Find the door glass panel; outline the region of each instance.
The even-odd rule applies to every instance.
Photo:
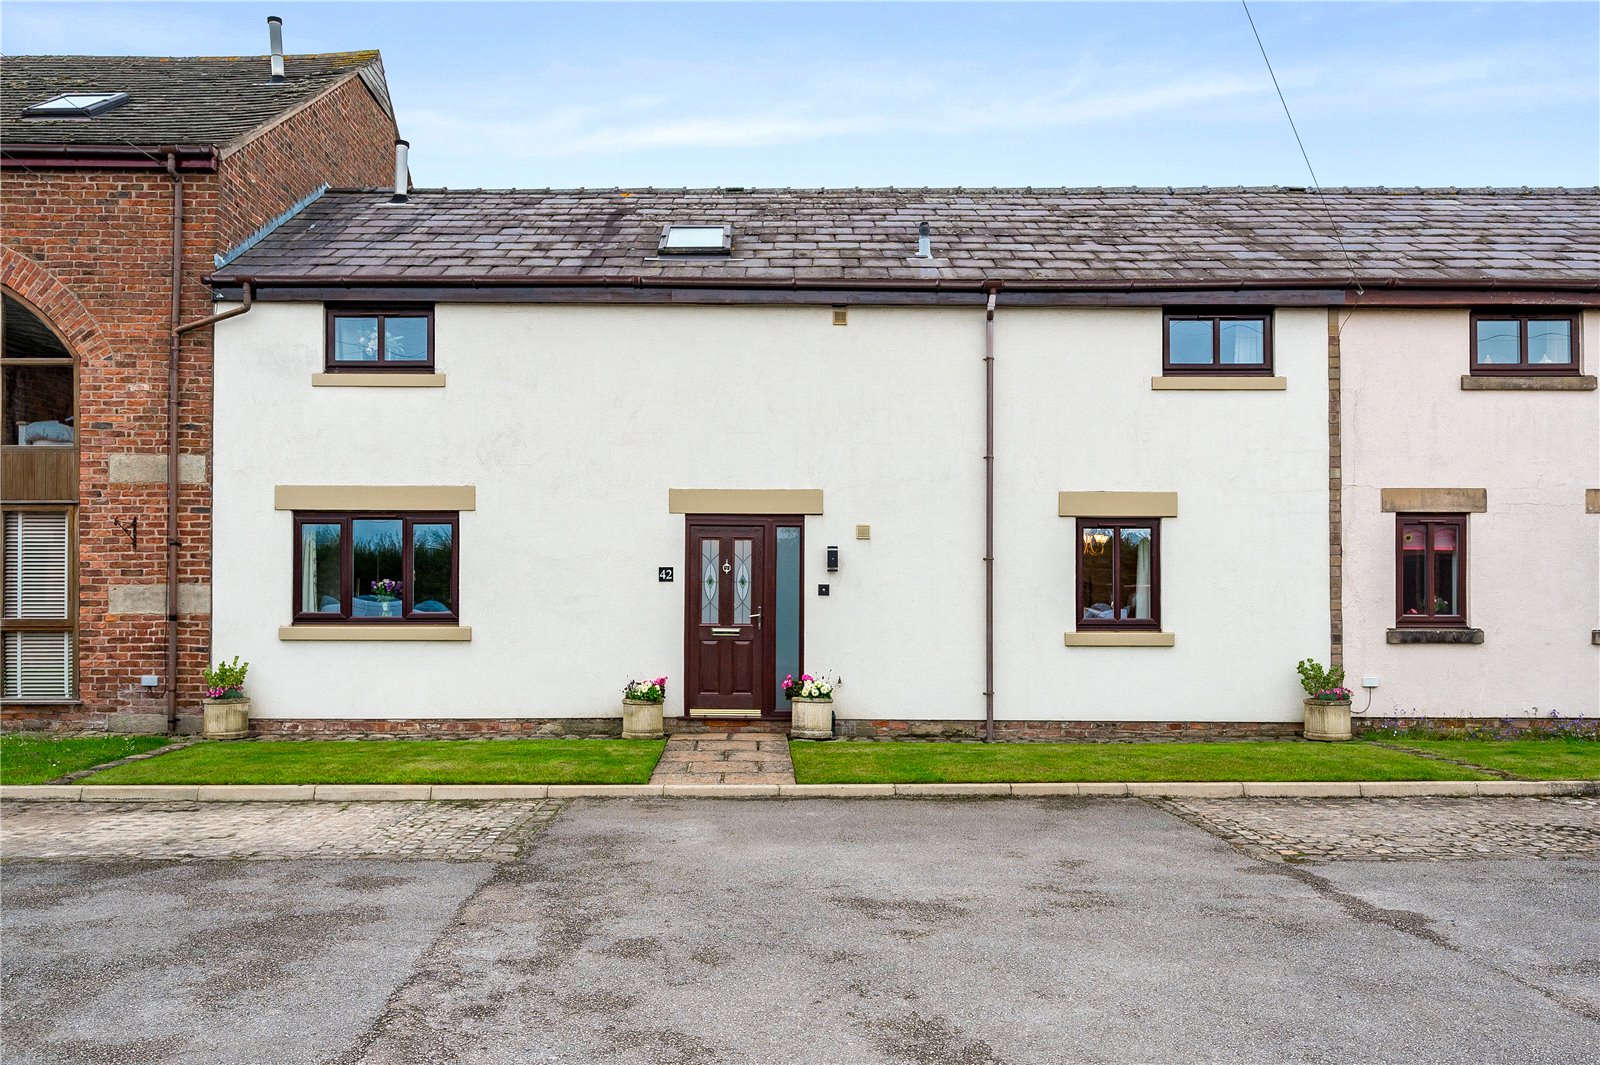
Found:
[[[341,547],[340,542],[341,526],[336,523],[307,523],[301,525],[301,569],[300,612],[305,613],[325,613],[337,615],[341,612],[340,564]]]
[[[701,623],[707,625],[716,625],[720,623],[720,584],[721,542],[716,539],[706,539],[701,541],[701,576],[700,580],[701,598]]]
[[[354,557],[354,596],[352,607],[352,617],[401,617],[403,522],[398,519],[356,519],[351,522]]]
[[[747,539],[736,539],[734,543],[733,590],[733,623],[737,625],[749,625],[752,620],[752,601],[753,585],[752,562],[752,541]]]
[[[776,598],[774,618],[776,709],[789,710],[792,706],[782,690],[785,675],[800,675],[801,529],[797,527],[779,527],[776,531]]]
[[[1152,535],[1150,529],[1136,528],[1121,529],[1121,541],[1119,555],[1122,601],[1119,605],[1119,618],[1124,620],[1135,619],[1150,620],[1152,616]]]
[[[417,613],[453,614],[454,606],[452,593],[453,549],[453,525],[446,523],[418,523],[413,525],[413,611]]]
[[[1081,601],[1083,605],[1083,620],[1108,620],[1115,617],[1113,602],[1113,572],[1112,568],[1114,531],[1108,528],[1090,528],[1082,530],[1082,578]]]
[[[1420,524],[1406,524],[1401,529],[1401,609],[1405,616],[1427,615],[1425,554],[1426,550],[1425,527]]]

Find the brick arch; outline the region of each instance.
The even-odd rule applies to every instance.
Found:
[[[36,310],[47,325],[57,333],[80,362],[102,358],[110,353],[110,344],[94,317],[77,297],[52,273],[40,264],[8,247],[0,246],[0,286]]]

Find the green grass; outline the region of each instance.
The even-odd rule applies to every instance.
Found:
[[[1360,742],[1338,744],[1281,742],[1120,744],[1102,743],[1010,743],[1006,744],[792,741],[790,747],[798,783],[869,783],[1219,781],[1354,781],[1486,779],[1485,774]]]
[[[1398,744],[1535,779],[1600,779],[1600,740],[1563,737],[1559,738],[1533,738],[1502,741],[1400,738],[1393,741]]]
[[[400,783],[484,784],[532,783],[627,784],[647,782],[664,746],[664,741],[585,739],[538,739],[534,740],[454,740],[209,742],[98,774],[84,782],[91,784],[205,784]]]
[[[166,745],[171,740],[162,736],[127,736],[53,737],[38,735],[10,734],[0,736],[0,784],[19,785],[43,783],[66,774]]]

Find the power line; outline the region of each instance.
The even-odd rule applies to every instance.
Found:
[[[1311,178],[1314,189],[1350,271],[1352,283],[1359,295],[1362,291],[1353,259],[1343,239],[1342,232],[1329,206],[1290,109],[1282,90],[1246,0],[1240,0],[1248,21],[1293,134]]]

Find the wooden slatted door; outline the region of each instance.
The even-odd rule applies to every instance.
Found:
[[[692,524],[688,528],[687,647],[686,707],[690,714],[707,711],[754,716],[771,712],[770,655],[763,614],[768,582],[766,568],[766,529],[764,525]]]

